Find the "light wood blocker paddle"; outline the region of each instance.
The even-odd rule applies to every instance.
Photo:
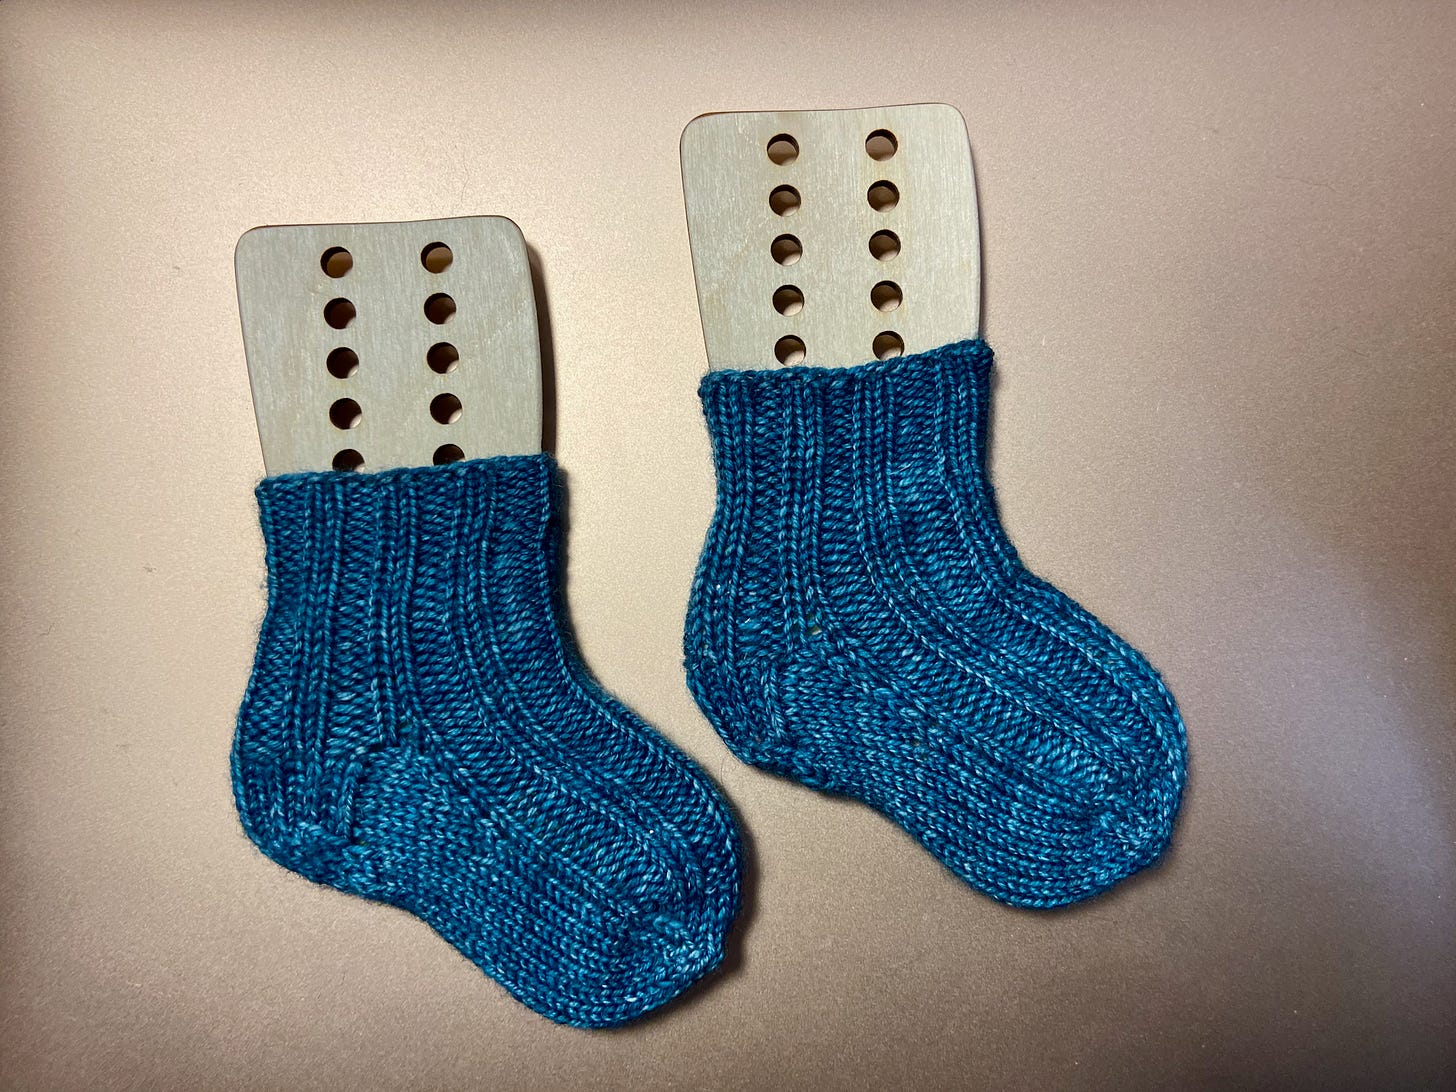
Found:
[[[536,310],[524,240],[518,226],[504,217],[478,216],[413,222],[259,227],[244,233],[236,247],[235,266],[245,348],[266,472],[271,475],[300,471],[383,469],[541,451],[541,370]]]
[[[710,368],[764,369],[790,365],[844,366],[916,352],[979,335],[981,274],[975,177],[965,120],[956,108],[941,103],[867,109],[709,114],[694,119],[682,133],[681,156],[689,236]]]

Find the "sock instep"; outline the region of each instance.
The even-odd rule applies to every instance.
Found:
[[[319,883],[407,909],[420,917],[522,1002],[554,1020],[586,1028],[621,1024],[669,1000],[717,964],[739,901],[739,834],[717,791],[691,762],[595,684],[564,635],[557,615],[558,541],[554,463],[542,454],[382,472],[293,474],[264,480],[257,491],[267,548],[269,599],[252,676],[240,714],[233,756],[234,797],[246,832],[269,857]]]
[[[706,715],[739,758],[817,787],[858,797],[897,821],[965,881],[1009,904],[1053,907],[1094,895],[1156,859],[1168,843],[1185,778],[1185,732],[1171,696],[1144,658],[1076,603],[1023,568],[1000,526],[984,464],[991,350],[976,340],[890,361],[850,367],[711,372],[699,390],[714,448],[718,501],[693,588],[684,640],[689,684]]]

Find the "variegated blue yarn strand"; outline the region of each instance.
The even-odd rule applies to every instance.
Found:
[[[858,797],[895,820],[959,877],[996,898],[1025,907],[1054,907],[1093,896],[1157,859],[1168,843],[1185,783],[1185,731],[1171,695],[1145,658],[1075,602],[1025,569],[1001,528],[985,463],[992,350],[982,341],[965,341],[904,358],[849,367],[712,372],[700,384],[717,472],[717,504],[693,588],[684,640],[689,684],[702,709],[739,758],[819,788]]]
[[[585,1028],[622,1024],[673,998],[718,963],[739,902],[740,854],[737,830],[719,794],[697,767],[598,686],[578,659],[558,616],[558,502],[553,461],[541,454],[368,474],[297,474],[265,479],[256,490],[267,549],[269,599],[252,675],[238,721],[232,767],[236,803],[246,832],[268,857],[314,881],[412,911],[527,1006],[556,1021]]]

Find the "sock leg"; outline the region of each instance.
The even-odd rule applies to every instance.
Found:
[[[858,796],[895,818],[965,880],[1010,903],[1052,907],[1094,894],[1155,859],[1166,844],[1181,795],[1185,760],[1184,731],[1170,696],[1144,658],[1074,602],[1024,569],[1001,529],[983,463],[991,351],[978,341],[889,362],[849,368],[713,373],[701,389],[719,475],[719,499],[690,606],[686,643],[690,685],[706,713],[740,757],[822,787]]]
[[[253,677],[240,714],[233,764],[237,804],[247,833],[269,856],[311,879],[415,912],[525,1004],[553,1019],[582,1027],[621,1024],[667,1001],[716,964],[738,903],[739,866],[737,830],[715,789],[692,763],[595,684],[563,634],[559,616],[554,476],[548,456],[503,458],[376,474],[293,475],[264,481],[258,492],[268,553],[270,596]]]

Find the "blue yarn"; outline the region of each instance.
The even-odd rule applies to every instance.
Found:
[[[739,900],[740,850],[737,830],[717,790],[691,762],[599,687],[579,661],[558,617],[559,543],[554,463],[542,454],[382,472],[296,474],[267,479],[256,489],[267,550],[269,596],[253,673],[240,713],[231,765],[236,802],[246,833],[267,856],[311,880],[412,911],[531,1009],[562,1023],[583,1027],[620,1025],[662,1004],[718,964]]]
[[[1023,568],[1001,527],[984,464],[992,352],[982,341],[967,341],[891,361],[850,367],[711,372],[700,385],[717,471],[717,502],[691,595],[684,643],[690,688],[706,715],[740,759],[822,789],[857,797],[894,819],[964,881],[1007,903],[1049,908],[1093,896],[1158,858],[1169,841],[1185,778],[1186,736],[1172,697],[1144,658],[1076,603]]]

